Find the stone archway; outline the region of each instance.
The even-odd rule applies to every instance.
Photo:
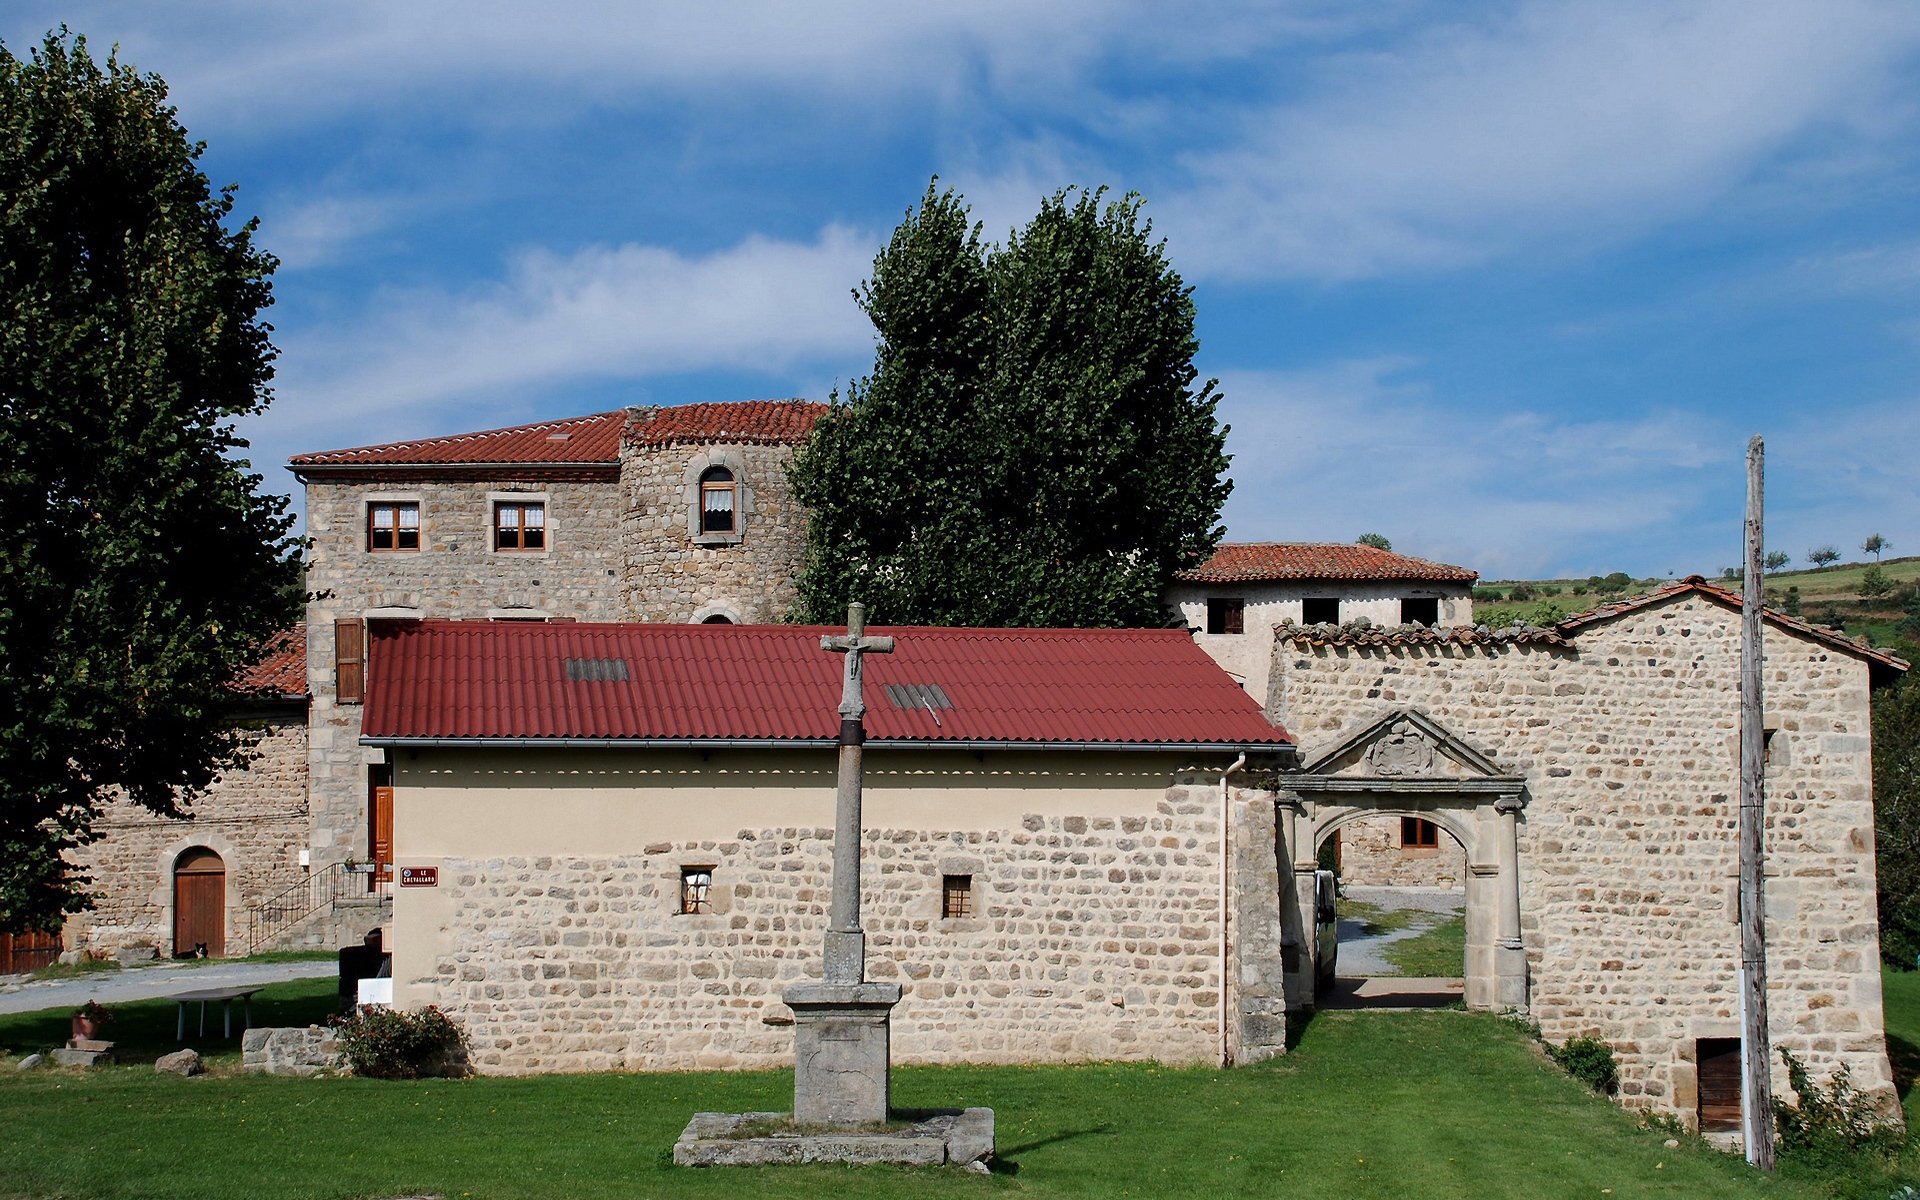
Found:
[[[1466,1001],[1469,1009],[1525,1011],[1528,1003],[1525,955],[1521,939],[1517,821],[1525,802],[1525,779],[1501,772],[1493,761],[1416,710],[1404,709],[1378,718],[1305,764],[1301,772],[1279,776],[1282,839],[1293,867],[1295,893],[1285,932],[1300,950],[1290,961],[1305,968],[1287,975],[1289,1008],[1311,1008],[1316,927],[1301,915],[1312,912],[1313,877],[1319,844],[1345,824],[1375,816],[1413,817],[1434,822],[1462,846],[1467,864],[1465,884],[1467,947],[1464,964]]]

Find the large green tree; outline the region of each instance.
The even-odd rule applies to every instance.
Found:
[[[260,495],[260,479],[235,458],[234,419],[265,408],[274,353],[261,312],[271,301],[272,258],[252,245],[252,222],[231,229],[232,187],[215,192],[196,164],[202,149],[177,123],[162,81],[109,58],[102,64],[63,29],[23,59],[0,46],[0,523],[0,930],[51,925],[87,903],[86,886],[62,853],[93,838],[101,807],[118,794],[158,814],[179,814],[219,770],[244,759],[246,748],[227,716],[235,674],[296,611],[299,566],[285,499]]]
[[[1878,904],[1883,958],[1902,969],[1913,969],[1920,954],[1920,681],[1905,679],[1897,686],[1878,690],[1873,697],[1873,756]]]
[[[1162,594],[1176,571],[1202,560],[1220,537],[1219,513],[1230,487],[1215,381],[1197,384],[1193,299],[1131,196],[1108,203],[1103,192],[1065,191],[1047,198],[1031,222],[1002,245],[986,245],[959,196],[931,186],[876,259],[872,278],[855,294],[879,335],[874,373],[852,384],[796,458],[791,472],[797,496],[812,509],[799,612],[807,620],[838,621],[851,598],[866,601],[875,620],[891,623],[1120,626],[1163,624]]]

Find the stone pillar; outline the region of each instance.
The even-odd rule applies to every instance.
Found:
[[[1286,993],[1283,913],[1291,890],[1286,879],[1286,847],[1279,841],[1273,794],[1257,790],[1231,804],[1233,819],[1233,938],[1230,950],[1229,996],[1235,1019],[1228,1036],[1232,1062],[1243,1065],[1263,1061],[1286,1051]]]
[[[1282,791],[1279,795],[1282,845],[1279,859],[1289,867],[1290,880],[1282,880],[1287,899],[1283,912],[1283,959],[1286,1006],[1290,1012],[1311,1012],[1315,1007],[1315,969],[1317,950],[1317,926],[1314,918],[1317,859],[1312,811],[1297,795]]]
[[[848,1125],[881,1124],[887,1119],[890,1101],[890,1011],[903,995],[899,984],[866,982],[852,984],[825,982],[796,984],[784,991],[782,999],[794,1013],[796,1048],[795,1122],[804,1125]]]
[[[1494,803],[1500,826],[1496,845],[1498,854],[1497,921],[1495,948],[1496,1004],[1501,1009],[1525,1013],[1528,1008],[1527,965],[1521,933],[1520,908],[1520,885],[1517,842],[1517,816],[1524,803],[1522,796],[1516,794],[1502,797]]]

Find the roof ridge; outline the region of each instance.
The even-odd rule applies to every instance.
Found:
[[[361,455],[417,447],[455,445],[461,443],[528,433],[557,427],[605,420],[614,417],[624,417],[626,410],[622,408],[598,413],[543,420],[474,431],[392,441],[296,455],[289,458],[289,464],[308,465],[323,465],[326,461],[350,455]]]

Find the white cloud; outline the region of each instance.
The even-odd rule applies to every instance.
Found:
[[[499,281],[459,294],[433,289],[386,296],[350,325],[297,334],[284,339],[274,408],[250,429],[263,463],[288,453],[481,427],[480,413],[527,420],[526,398],[611,379],[630,380],[701,371],[777,372],[839,361],[863,362],[871,345],[871,327],[850,298],[850,290],[870,268],[875,237],[835,226],[806,244],[755,237],[708,255],[689,255],[647,245],[597,246],[564,257],[533,249],[518,255]]]
[[[391,226],[414,203],[373,197],[344,195],[309,200],[277,208],[271,207],[262,217],[258,243],[271,249],[280,260],[283,271],[321,266],[333,262],[352,245]]]
[[[1815,135],[1886,136],[1893,72],[1920,47],[1920,7],[1869,0],[1713,0],[1684,4],[1608,1],[1528,4],[1495,25],[1443,24],[1375,53],[1327,60],[1302,98],[1249,114],[1235,145],[1190,154],[1191,185],[1161,204],[1178,253],[1194,272],[1230,277],[1297,276],[1346,279],[1475,263],[1522,246],[1583,245],[1636,233],[1661,221],[1698,214],[1799,139]]]

